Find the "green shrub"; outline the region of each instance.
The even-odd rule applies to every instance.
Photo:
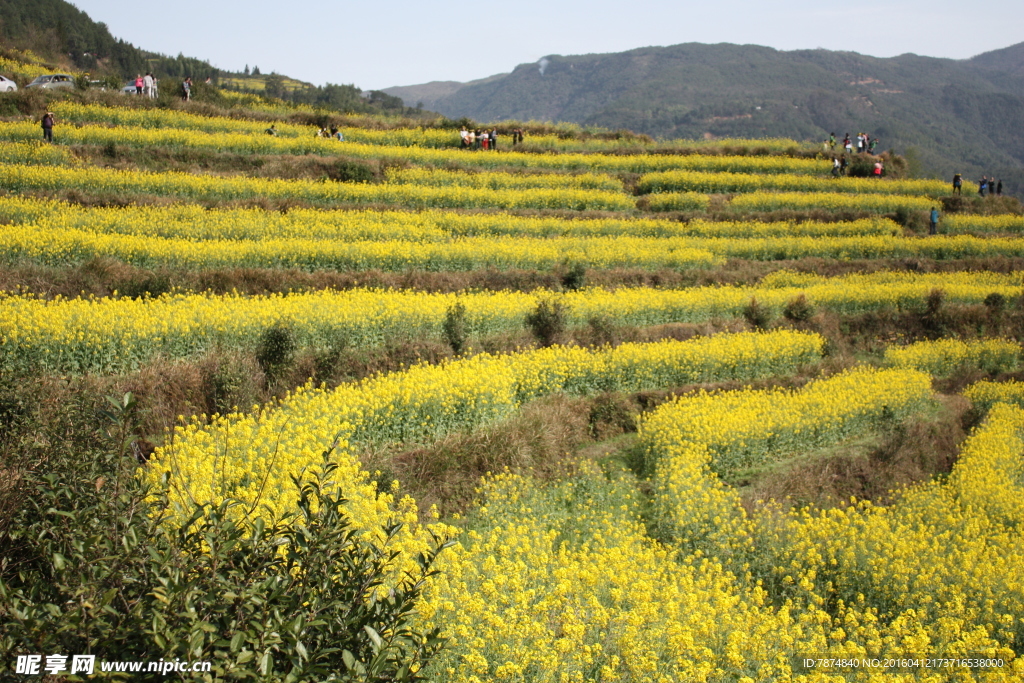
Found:
[[[466,310],[464,304],[457,302],[448,308],[442,326],[442,332],[445,339],[456,355],[461,354],[466,345],[468,335],[466,325]]]
[[[809,320],[815,313],[815,309],[813,305],[808,302],[805,295],[802,293],[788,303],[783,310],[783,316],[788,320],[795,322],[803,322]]]
[[[931,338],[936,338],[945,334],[947,326],[947,317],[944,313],[945,291],[939,288],[932,288],[925,299],[925,310],[921,318],[922,327]]]
[[[282,323],[278,323],[264,330],[261,336],[256,351],[256,359],[261,368],[268,377],[274,377],[292,361],[296,348],[296,344],[294,332],[290,327]]]
[[[612,317],[604,314],[599,314],[591,317],[588,321],[588,324],[593,344],[598,346],[605,345],[613,345],[618,342],[619,336],[619,329]]]
[[[565,273],[561,279],[562,284],[565,289],[572,291],[577,291],[586,287],[586,266],[580,263],[574,263]]]
[[[1006,300],[1005,296],[997,292],[993,292],[986,296],[984,303],[991,316],[997,316],[1003,312],[1006,306]]]
[[[559,302],[541,300],[534,311],[527,315],[526,323],[537,340],[544,347],[550,346],[556,343],[564,332],[566,326],[565,322],[566,312],[564,305]]]
[[[636,424],[637,412],[636,407],[622,394],[605,393],[594,398],[588,417],[588,424],[591,437],[599,441],[614,437],[620,434],[635,432],[637,428]]]
[[[945,294],[944,290],[937,288],[933,288],[929,292],[925,300],[926,307],[925,316],[934,317],[941,314],[943,305],[945,298]]]
[[[330,180],[341,182],[369,183],[374,181],[376,177],[373,168],[369,165],[365,163],[353,160],[339,159],[329,166],[327,170],[327,175]]]
[[[744,318],[750,325],[756,329],[765,329],[772,319],[771,310],[759,302],[753,296],[749,303],[742,310],[742,314]]]
[[[380,543],[354,530],[344,512],[344,501],[331,482],[336,467],[326,452],[319,472],[293,478],[301,494],[296,513],[276,520],[257,518],[248,523],[231,500],[218,506],[195,506],[187,519],[172,514],[166,491],[147,491],[134,474],[133,461],[112,450],[108,457],[73,463],[47,473],[26,473],[31,493],[0,541],[0,648],[6,655],[0,662],[0,679],[11,673],[17,654],[63,653],[96,654],[98,660],[143,659],[149,652],[166,661],[204,661],[213,664],[208,681],[274,681],[412,682],[425,680],[418,673],[443,646],[436,629],[422,634],[411,626],[412,612],[438,553],[446,546],[438,539],[418,560],[418,569],[389,591],[380,592],[396,552],[390,547],[401,525],[386,526]],[[142,674],[137,680],[168,680],[159,674]]]
[[[847,176],[852,177],[872,177],[874,174],[874,166],[876,159],[871,156],[863,154],[851,155],[849,164],[846,171]]]

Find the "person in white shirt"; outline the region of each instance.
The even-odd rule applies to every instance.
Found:
[[[155,98],[154,89],[154,78],[151,73],[147,73],[143,80],[144,84],[144,88],[145,94],[150,98]]]

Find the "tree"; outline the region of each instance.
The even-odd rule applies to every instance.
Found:
[[[284,98],[286,91],[284,85],[284,78],[276,73],[272,73],[264,78],[264,92],[265,96],[275,98]],[[254,75],[259,73],[254,68]]]

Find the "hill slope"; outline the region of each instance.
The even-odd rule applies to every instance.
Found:
[[[96,75],[114,75],[125,78],[148,70],[163,76],[180,76],[190,75],[197,79],[216,75],[218,70],[205,61],[179,56],[175,58],[142,50],[123,40],[115,39],[103,23],[94,21],[84,12],[64,0],[0,0],[0,39],[4,46],[32,50],[65,68],[90,72]]]
[[[378,113],[382,112],[403,113],[402,100],[378,91],[365,95],[354,85],[334,85],[317,86],[275,73],[263,75],[225,72],[205,61],[181,55],[171,57],[143,50],[112,36],[104,23],[96,22],[85,13],[64,0],[0,0],[0,57],[7,47],[32,51],[43,58],[52,69],[89,72],[93,77],[113,77],[128,79],[145,72],[151,72],[159,78],[182,79],[188,75],[198,82],[209,77],[226,88],[346,112]]]
[[[424,102],[425,106],[452,117],[466,116],[479,120],[522,119],[564,120],[612,128],[625,128],[663,138],[787,136],[799,139],[824,139],[833,130],[837,135],[867,131],[880,138],[884,147],[904,151],[913,148],[926,171],[944,177],[958,171],[972,177],[996,173],[1018,189],[1024,188],[1024,141],[1016,133],[1024,124],[1024,43],[962,61],[907,54],[888,59],[820,49],[786,52],[759,46],[689,44],[644,48],[621,53],[546,57],[541,63],[519,65],[509,75],[473,82]],[[393,88],[386,91],[399,96],[413,88]]]

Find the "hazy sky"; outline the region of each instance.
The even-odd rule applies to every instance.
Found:
[[[839,0],[704,0],[657,0],[615,1],[521,0],[511,3],[396,0],[390,3],[250,0],[131,2],[120,0],[76,0],[74,4],[95,19],[106,23],[113,34],[147,50],[203,58],[224,70],[241,70],[246,64],[316,83],[352,83],[367,90],[439,80],[466,81],[512,70],[517,64],[533,62],[546,55],[612,52],[654,45],[670,45],[687,42],[757,44],[785,50],[822,47],[884,57],[910,52],[935,57],[964,58],[1024,41],[1024,2],[1020,0],[877,0],[846,2]]]

